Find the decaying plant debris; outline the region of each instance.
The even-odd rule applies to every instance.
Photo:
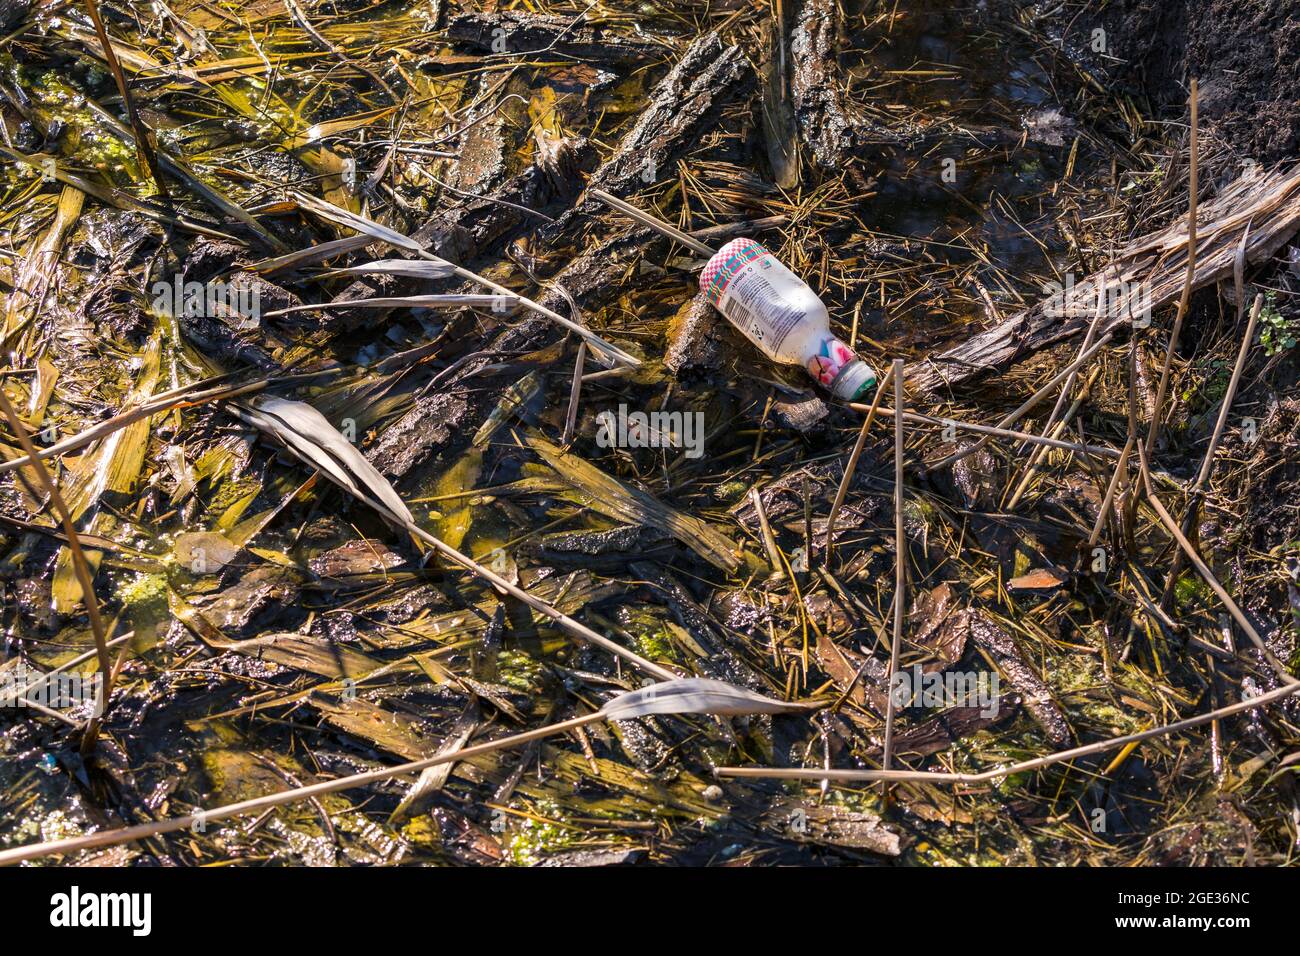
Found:
[[[93,4],[0,1],[0,306],[6,359],[0,471],[4,653],[0,665],[0,862],[362,864],[1290,863],[1297,844],[1300,411],[1297,376],[1300,192],[1282,74],[1258,84],[1233,50],[1198,35],[1176,47],[1201,93],[1193,111],[1176,62],[1151,59],[1148,5],[900,2],[408,3]],[[698,292],[699,250],[742,235],[761,240],[823,296],[839,334],[888,378],[875,402],[845,407],[760,355]],[[610,209],[592,190],[626,200],[690,234],[691,249]],[[1210,29],[1234,16],[1217,0],[1178,0]],[[57,697],[73,677],[102,699]],[[610,428],[633,413],[652,423],[634,434]]]

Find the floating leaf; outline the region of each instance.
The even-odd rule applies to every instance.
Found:
[[[1058,587],[1065,583],[1067,579],[1053,570],[1045,568],[1040,568],[1009,580],[1007,584],[1007,590],[1050,590]]]

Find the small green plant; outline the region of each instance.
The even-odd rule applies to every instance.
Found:
[[[1276,305],[1276,295],[1272,291],[1265,294],[1265,304],[1259,319],[1260,327],[1259,340],[1267,356],[1273,356],[1294,348],[1297,344],[1296,329],[1292,322],[1282,315]]]
[[[1214,406],[1225,396],[1230,377],[1230,368],[1224,360],[1217,358],[1206,358],[1197,363],[1197,370],[1200,380],[1182,392],[1181,399],[1186,404],[1198,399],[1210,408]]]

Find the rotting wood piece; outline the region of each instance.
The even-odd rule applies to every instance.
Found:
[[[587,186],[599,188],[618,196],[625,196],[670,175],[672,164],[698,141],[723,106],[752,75],[738,45],[725,46],[716,33],[708,33],[691,44],[674,67],[655,88],[638,119],[611,156],[598,167]],[[555,222],[542,228],[539,235],[552,244],[561,238],[577,216],[605,208],[594,199],[586,199]]]
[[[1095,333],[1099,337],[1130,321],[1130,314],[1156,310],[1172,301],[1182,290],[1186,268],[1187,225],[1184,217],[1170,227],[1132,242],[1106,268],[1059,294],[1039,303],[949,349],[908,367],[907,386],[913,393],[933,393],[966,382],[987,372],[1005,369],[1013,363],[1083,331],[1095,319],[1099,287],[1107,297],[1105,317]],[[1231,275],[1236,249],[1248,225],[1250,230],[1245,252],[1248,263],[1262,263],[1269,258],[1300,229],[1300,167],[1292,170],[1243,175],[1201,208],[1197,219],[1200,242],[1193,284],[1195,290],[1219,281]]]
[[[583,24],[584,17],[548,16],[518,11],[500,11],[493,13],[466,12],[451,19],[446,28],[450,42],[488,53],[522,57],[541,54],[573,58],[588,63],[641,63],[664,57],[673,49],[672,40],[643,33],[635,36],[607,26]]]
[[[1074,735],[1064,714],[1051,689],[1026,662],[1011,635],[991,618],[981,611],[972,608],[963,613],[970,629],[970,640],[989,655],[1010,684],[1022,696],[1025,709],[1044,732],[1050,742],[1057,747],[1067,746],[1074,741]]]
[[[877,126],[856,111],[846,96],[845,82],[838,64],[841,31],[840,15],[835,0],[802,0],[790,35],[791,95],[797,126],[810,158],[820,169],[839,171],[855,151],[870,143],[901,143],[897,134]]]
[[[844,100],[843,87],[837,60],[840,32],[839,14],[834,0],[805,0],[800,5],[791,35],[791,92],[798,129],[813,161],[823,169],[840,168],[846,155],[852,152],[856,141],[855,122],[850,116]]]

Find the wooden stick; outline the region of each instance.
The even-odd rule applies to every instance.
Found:
[[[1125,471],[1128,459],[1136,442],[1136,436],[1130,435],[1119,457],[1109,482],[1095,523],[1089,538],[1088,545],[1089,550],[1096,546],[1118,489],[1119,483]]]
[[[48,471],[38,456],[25,427],[0,387],[0,409],[8,420],[23,450],[32,461],[32,466],[63,526],[67,538],[75,576],[82,591],[83,602],[86,607],[97,653],[100,679],[106,707],[111,689],[112,666],[108,653],[106,633],[94,590],[93,578],[69,509]],[[92,719],[87,727],[87,732],[82,742],[82,752],[87,752],[99,722]],[[26,485],[26,477],[20,470],[18,474]]]
[[[1128,460],[1137,441],[1137,407],[1136,390],[1137,368],[1137,336],[1130,335],[1128,344],[1127,365],[1127,435],[1126,444],[1108,484],[1105,496],[1089,539],[1088,548],[1093,549],[1099,539],[1104,525],[1111,514],[1111,509],[1121,481],[1128,476]],[[1120,518],[1120,539],[1126,538],[1125,530],[1131,526],[1129,518],[1133,506],[1131,501]]]
[[[903,415],[894,415],[895,464],[895,512],[896,566],[892,641],[887,686],[887,700],[882,763],[884,769],[889,770],[892,758],[892,739],[896,705],[893,689],[893,680],[898,668],[906,603],[907,545],[904,535],[904,477],[903,462],[904,448]],[[903,359],[895,359],[891,369],[894,382],[895,402],[898,409],[904,410]]]
[[[707,257],[712,257],[717,251],[686,233],[601,189],[591,189],[589,194],[623,213],[637,222],[652,229],[669,238]]]
[[[894,376],[894,367],[892,364],[883,381],[879,383],[872,403],[861,428],[847,464],[828,518],[826,536],[826,567],[830,567],[833,551],[833,532],[837,517],[851,483],[870,428],[874,420],[882,398]]]
[[[759,525],[761,538],[774,578],[783,578],[785,574],[780,552],[762,503],[758,489],[755,485],[750,491],[751,502],[755,510]]]
[[[170,819],[129,827],[111,829],[95,834],[44,842],[0,851],[0,866],[53,855],[70,853],[143,839],[241,815],[255,813],[301,800],[313,800],[320,795],[359,787],[448,763],[457,762],[575,730],[587,724],[605,720],[617,720],[629,713],[628,708],[618,706],[623,694],[597,710],[574,718],[461,749],[444,748],[434,756],[292,789]],[[682,693],[679,705],[666,710],[651,706],[647,709],[632,708],[633,713],[710,714],[721,716],[781,712],[810,712],[823,706],[816,702],[784,703],[741,691],[739,700],[729,693],[721,697],[711,696],[708,692],[679,686]],[[649,704],[656,689],[637,704]]]
[[[1191,82],[1190,124],[1190,189],[1187,252],[1187,271],[1159,382],[1146,443],[1147,448],[1154,454],[1160,431],[1163,411],[1173,360],[1192,293],[1197,253],[1198,152],[1198,81],[1194,77]]]
[[[723,778],[753,778],[866,782],[884,781],[947,784],[977,784],[991,782],[1016,774],[1034,770],[1150,739],[1164,736],[1260,707],[1300,692],[1300,681],[1266,693],[1190,718],[1126,736],[1109,739],[976,774],[932,773],[922,771],[846,770],[807,768],[756,768],[722,767],[714,769],[715,776]],[[4,855],[0,853],[0,862],[4,862]]]

